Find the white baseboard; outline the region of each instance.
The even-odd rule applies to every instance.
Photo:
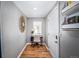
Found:
[[[19,55],[18,54],[17,58],[21,58],[20,57],[28,44],[29,44],[31,43],[26,43],[24,47],[21,51]]]
[[[45,43],[43,44],[46,46],[47,50],[49,50]]]
[[[53,57],[51,52],[49,48],[47,47],[45,43],[44,44],[51,55]]]
[[[51,53],[53,53],[51,49],[49,47],[48,49],[52,57],[54,58],[54,54]]]

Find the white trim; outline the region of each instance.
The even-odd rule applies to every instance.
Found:
[[[45,46],[50,53],[52,57],[53,57],[50,50],[46,45],[44,42],[44,44]]]
[[[51,49],[48,49],[48,50],[53,58],[55,58],[54,55],[53,53],[52,55]]]
[[[20,57],[28,44],[29,44],[31,43],[26,43],[24,47],[21,51],[19,55],[18,54],[17,58],[21,58]]]
[[[46,46],[47,50],[49,50],[45,43],[42,43]]]

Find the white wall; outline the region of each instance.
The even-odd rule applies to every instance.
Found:
[[[32,28],[33,24],[33,21],[42,21],[42,32],[44,36],[44,40],[45,38],[46,28],[45,21],[47,21],[43,18],[28,18],[28,22],[27,20],[28,24],[27,33],[27,39],[28,37],[27,42],[30,42],[31,31],[33,27]]]
[[[1,2],[1,5],[2,9],[1,7],[2,12],[1,10],[2,14],[2,31],[1,29],[2,33],[1,36],[2,34],[2,57],[8,57],[6,58],[11,57],[17,57],[21,50],[24,46],[26,42],[26,28],[25,31],[22,33],[20,32],[19,27],[19,19],[21,15],[25,15],[18,9],[17,8],[14,4],[13,2]],[[26,20],[26,17],[25,18]]]
[[[58,49],[59,51],[59,46],[58,42],[56,43],[54,42],[59,40],[56,39],[56,35],[58,35],[59,31],[58,23],[59,25],[58,20],[59,20],[58,9],[58,4],[59,3],[55,4],[53,9],[49,15],[47,16],[46,23],[46,30],[47,34],[46,37],[47,35],[48,46],[49,50],[51,53],[53,57],[59,57],[59,52]]]

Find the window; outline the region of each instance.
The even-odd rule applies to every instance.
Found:
[[[38,35],[42,34],[42,21],[34,21],[33,24],[34,35]]]

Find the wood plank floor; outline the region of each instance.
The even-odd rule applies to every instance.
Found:
[[[51,54],[50,54],[45,45],[41,46],[40,45],[38,46],[32,47],[30,44],[28,45],[27,46],[23,52],[20,58],[52,58]]]

